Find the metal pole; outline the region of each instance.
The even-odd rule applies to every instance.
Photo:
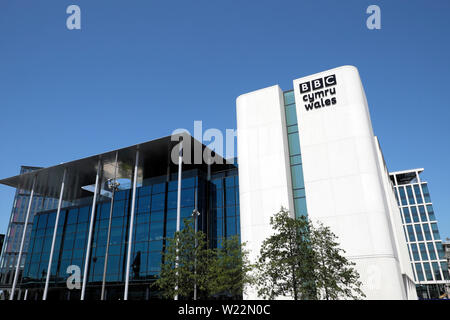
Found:
[[[91,212],[89,231],[88,238],[86,254],[85,261],[83,279],[81,294],[80,300],[84,300],[88,273],[89,269],[89,264],[91,245],[92,239],[93,227],[95,219],[96,206],[98,190],[100,177],[101,167],[101,160],[99,157],[96,177],[95,188],[94,193]]]
[[[30,195],[27,211],[27,212],[24,224],[22,236],[20,246],[19,253],[16,266],[14,278],[12,287],[11,289],[10,300],[13,300],[18,279],[19,271],[20,264],[23,252],[23,249],[25,241],[26,232],[28,224],[29,217],[31,210],[32,201],[34,196],[34,191],[36,183],[36,174],[33,179],[32,189]]]
[[[124,292],[124,300],[128,300],[129,278],[131,259],[132,240],[133,234],[134,215],[135,211],[136,192],[137,180],[138,167],[139,157],[139,148],[136,152],[135,166],[134,171],[133,184],[132,199],[132,203],[130,215],[129,237],[128,240],[127,261],[126,266],[125,289]]]
[[[197,263],[197,255],[196,257],[197,252],[196,252],[198,245],[197,233],[198,231],[198,217],[200,213],[197,209],[197,196],[198,184],[195,190],[195,207],[192,213],[194,217],[194,221],[195,241],[195,246],[194,253],[195,251],[194,264],[194,271],[195,277],[197,274],[197,269],[196,271]],[[194,285],[194,301],[197,300],[197,283],[195,278]]]
[[[49,260],[47,271],[46,281],[43,296],[43,300],[46,300],[48,292],[49,283],[51,272],[52,261],[54,250],[56,240],[56,236],[61,209],[63,196],[64,191],[67,168],[65,168],[64,171],[62,180],[60,193],[57,211],[56,216],[54,229]]]
[[[117,173],[118,155],[118,151],[116,151],[115,163],[115,167],[114,178],[112,184],[112,193],[110,209],[109,220],[106,249],[105,253],[105,257],[104,268],[102,283],[101,300],[105,300],[105,293],[106,277],[108,260],[109,252],[110,239],[112,220],[114,202],[115,192],[118,186],[117,179]]]
[[[177,201],[177,212],[176,231],[178,232],[180,231],[180,227],[181,207],[181,191],[182,175],[182,171],[183,143],[183,139],[180,143],[179,157],[178,164],[178,180]],[[178,244],[177,242],[177,247],[176,251],[177,251],[176,261],[175,268],[178,269],[178,259],[179,261],[178,252]],[[174,298],[174,300],[178,300],[178,294],[176,294]],[[178,289],[178,283],[175,287],[176,292]],[[177,278],[178,276],[178,272],[176,272]]]

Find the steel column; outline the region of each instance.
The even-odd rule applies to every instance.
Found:
[[[46,281],[43,296],[43,300],[46,300],[48,292],[49,283],[51,272],[52,261],[54,250],[56,240],[56,236],[61,209],[63,196],[64,191],[67,168],[65,168],[64,171],[62,180],[60,193],[57,211],[56,216],[54,229],[49,260],[47,271]]]
[[[139,148],[136,152],[134,172],[133,183],[132,199],[132,203],[130,215],[129,237],[128,241],[127,260],[126,267],[125,288],[124,293],[124,300],[128,300],[129,279],[130,267],[131,261],[130,263],[131,255],[132,244],[133,232],[134,219],[135,209],[136,194],[137,180],[138,166],[139,158]]]
[[[95,220],[95,216],[97,199],[99,184],[101,169],[101,159],[99,159],[98,164],[96,176],[95,188],[94,193],[91,213],[89,230],[86,253],[84,269],[83,275],[83,279],[81,295],[81,300],[84,300],[87,281],[87,277],[89,272],[89,263],[92,239],[93,227]]]
[[[20,264],[23,252],[24,243],[25,243],[26,232],[28,224],[34,193],[36,182],[36,174],[33,179],[32,189],[31,191],[29,200],[28,205],[27,212],[24,224],[22,236],[20,245],[19,254],[17,260],[17,261],[14,278],[12,287],[11,289],[10,300],[13,300],[18,279]]]

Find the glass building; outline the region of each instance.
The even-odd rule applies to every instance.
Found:
[[[10,289],[12,282],[20,246],[30,193],[27,189],[17,189],[15,195],[9,223],[6,234],[4,244],[2,248],[0,259],[0,289]],[[19,270],[19,280],[21,277],[24,264],[27,255],[31,231],[35,214],[40,211],[56,208],[57,203],[57,199],[36,195],[32,202],[23,249],[22,261]],[[20,174],[28,173],[42,168],[36,167],[22,166],[20,170]]]
[[[448,269],[448,263],[445,257],[445,253],[439,231],[436,217],[434,212],[427,181],[422,180],[420,175],[425,169],[415,169],[390,173],[390,178],[394,185],[398,204],[400,208],[403,227],[407,241],[411,264],[414,274],[418,296],[419,298],[426,299],[439,298],[445,291],[445,284],[449,284],[450,280]]]
[[[172,153],[178,145],[168,137],[57,166],[26,173],[0,182],[33,191],[40,197],[45,196],[58,199],[61,195],[61,206],[58,211],[58,200],[55,207],[35,210],[34,224],[28,228],[29,238],[28,255],[21,258],[24,268],[23,275],[15,287],[16,298],[30,300],[53,299],[65,300],[74,299],[135,299],[145,300],[159,297],[159,291],[152,285],[159,273],[167,238],[172,238],[176,229],[178,208],[182,227],[184,218],[191,218],[194,209],[199,210],[198,228],[205,233],[210,247],[216,247],[222,238],[239,234],[240,229],[238,171],[234,161],[226,161],[189,136],[183,135],[183,163],[181,167],[172,161]],[[76,268],[82,275],[81,288],[69,289],[67,283]],[[189,158],[197,151],[213,156],[215,161],[208,164],[203,161],[196,163]],[[178,169],[182,169],[181,182],[181,201],[178,207]],[[55,240],[52,248],[54,233]]]

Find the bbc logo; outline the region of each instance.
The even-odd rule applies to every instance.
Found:
[[[312,91],[316,90],[321,89],[325,86],[325,87],[329,87],[337,84],[335,75],[331,75],[326,77],[317,79],[310,81],[305,82],[300,84],[300,93],[303,94]]]

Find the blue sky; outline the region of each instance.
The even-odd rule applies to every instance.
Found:
[[[239,94],[279,83],[284,90],[291,89],[293,79],[349,63],[358,67],[368,98],[374,129],[380,140],[389,170],[393,171],[421,167],[425,168],[423,178],[428,181],[442,237],[450,237],[450,142],[450,102],[448,92],[450,81],[450,38],[449,1],[297,1],[236,0],[150,1],[57,0],[46,1],[1,0],[0,8],[0,179],[17,174],[21,165],[48,166],[170,134],[176,128],[193,129],[193,120],[203,120],[203,128],[235,128],[235,99]],[[0,233],[6,233],[14,192],[10,187],[0,186]],[[66,27],[66,9],[72,3],[81,7],[82,30],[69,31]],[[366,9],[371,3],[381,6],[382,30],[366,29]]]

